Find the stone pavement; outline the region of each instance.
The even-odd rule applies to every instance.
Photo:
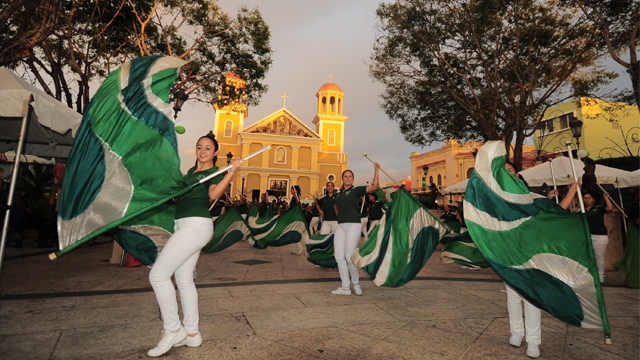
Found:
[[[511,348],[504,285],[490,269],[471,271],[454,264],[440,265],[438,249],[416,279],[403,287],[393,289],[376,287],[361,271],[363,296],[336,296],[329,293],[340,285],[337,271],[313,266],[304,257],[289,254],[290,246],[260,250],[240,242],[217,254],[202,254],[197,268],[200,303],[200,326],[204,341],[201,348],[175,348],[162,358],[169,359],[525,359],[526,343],[520,348]],[[145,267],[129,268],[108,264],[112,246],[107,238],[99,238],[101,244],[79,248],[53,262],[28,237],[22,249],[7,245],[0,281],[0,359],[146,359],[146,353],[159,339],[162,326],[156,301],[147,279],[149,270]],[[622,274],[607,272],[607,283],[604,289],[606,305],[612,330],[613,345],[605,345],[602,332],[571,327],[543,312],[541,359],[639,359],[639,291],[624,288]],[[261,264],[247,266],[236,261],[261,260]]]

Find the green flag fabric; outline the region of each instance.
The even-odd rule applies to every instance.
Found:
[[[492,141],[485,144],[477,155],[475,169],[468,182],[464,204],[464,212],[467,226],[475,244],[489,264],[504,281],[535,306],[546,311],[563,322],[575,326],[603,330],[607,336],[610,334],[605,312],[604,301],[586,218],[583,214],[570,214],[549,199],[530,193],[525,184],[507,171],[504,142]]]
[[[172,234],[175,208],[172,204],[163,204],[166,198],[187,187],[182,178],[169,93],[178,75],[178,70],[186,61],[166,56],[151,56],[134,59],[125,63],[107,77],[90,102],[77,133],[67,166],[65,181],[62,188],[58,224],[60,249],[72,248],[81,242],[121,224],[121,229],[114,230],[114,237],[127,251],[146,264],[152,263],[160,249]]]
[[[253,238],[251,232],[239,211],[235,207],[231,207],[214,221],[214,232],[211,241],[203,247],[202,251],[208,253],[221,251],[240,241]]]
[[[307,260],[312,263],[324,267],[333,268],[337,268],[337,264],[334,255],[334,245],[333,240],[334,234],[329,234],[323,235],[319,234],[309,236],[309,237],[305,244],[308,254]]]
[[[351,258],[355,266],[361,268],[367,272],[376,286],[395,287],[401,286],[412,280],[422,268],[433,253],[440,240],[449,230],[443,223],[432,214],[416,199],[403,188],[400,188],[394,197],[387,212],[378,225],[371,230],[366,241],[355,251]]]
[[[454,263],[475,269],[489,267],[489,265],[484,258],[473,242],[469,233],[466,232],[452,237],[445,237],[441,242],[445,244],[444,248],[441,254],[441,263],[443,264]]]
[[[299,242],[306,243],[309,236],[307,223],[301,208],[299,205],[295,206],[282,214],[269,216],[267,212],[263,217],[259,217],[258,205],[253,204],[250,208],[247,220],[248,227],[253,235],[255,240],[262,250],[268,246],[282,246]]]
[[[622,273],[626,274],[625,283],[627,287],[636,289],[640,287],[640,268],[639,264],[640,250],[640,237],[637,225],[629,222],[628,225],[626,246],[623,257],[621,260],[613,265],[616,270]]]

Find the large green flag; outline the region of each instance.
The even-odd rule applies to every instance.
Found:
[[[332,268],[337,268],[337,264],[334,255],[334,244],[333,242],[334,234],[327,234],[325,235],[319,234],[310,236],[309,237],[305,244],[308,254],[307,260],[316,265]]]
[[[158,249],[162,247],[173,231],[174,207],[170,204],[163,204],[165,199],[183,190],[188,191],[182,177],[170,100],[170,91],[176,80],[178,70],[185,62],[177,58],[162,56],[149,56],[128,61],[108,76],[93,97],[84,115],[71,152],[62,189],[58,222],[60,249],[68,251],[87,239],[121,224],[122,229],[114,230],[114,236],[124,248],[146,264],[152,263],[157,255]]]
[[[240,241],[252,238],[251,232],[239,211],[234,206],[228,209],[214,221],[214,233],[209,243],[203,247],[202,251],[208,253],[221,251]]]
[[[630,222],[628,223],[627,240],[623,258],[613,265],[616,270],[622,273],[626,274],[625,285],[628,287],[636,289],[640,287],[640,236],[637,225]]]
[[[416,199],[403,188],[400,188],[394,197],[387,212],[378,225],[370,232],[366,241],[354,253],[351,258],[355,266],[361,268],[370,275],[375,285],[379,286],[396,287],[406,284],[415,277],[433,253],[440,240],[449,230],[441,221],[432,214]]]
[[[497,274],[530,303],[570,325],[603,330],[609,336],[609,328],[606,318],[603,296],[586,218],[583,214],[570,214],[549,199],[530,193],[525,184],[507,171],[505,167],[505,147],[503,142],[493,141],[485,144],[477,155],[475,169],[468,182],[464,204],[465,220],[474,243]]]
[[[441,263],[443,264],[454,263],[474,269],[490,267],[482,255],[473,242],[470,233],[466,232],[452,237],[446,237],[441,240],[445,245],[441,255]]]
[[[253,204],[250,208],[247,220],[248,226],[260,248],[264,249],[268,246],[281,246],[301,242],[305,244],[309,236],[307,223],[301,208],[299,205],[295,206],[282,214],[269,216],[266,212],[262,218],[259,217],[258,205]]]

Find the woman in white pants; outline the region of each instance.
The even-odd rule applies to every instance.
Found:
[[[614,207],[610,200],[607,192],[604,192],[604,198],[606,207],[599,205],[595,205],[595,201],[594,194],[588,193],[583,194],[584,203],[586,212],[586,216],[590,231],[600,282],[604,284],[605,265],[605,261],[604,257],[609,240],[608,239],[608,231],[604,222],[604,214],[613,211]]]
[[[227,188],[233,175],[245,160],[237,158],[226,176],[218,176],[199,186],[178,199],[175,218],[175,231],[158,256],[150,272],[149,279],[157,299],[163,321],[163,334],[157,346],[148,352],[149,357],[159,357],[175,346],[199,347],[203,340],[198,327],[199,316],[198,307],[198,296],[194,281],[194,272],[201,248],[210,240],[213,233],[213,224],[208,210],[209,200],[219,198]],[[219,147],[212,132],[198,140],[196,147],[197,162],[184,177],[185,182],[190,185],[219,170],[215,165]],[[174,287],[171,280],[173,274],[180,294],[184,318],[182,324],[179,318],[177,301]]]
[[[324,235],[332,233],[335,233],[338,224],[337,217],[335,209],[335,199],[336,195],[335,190],[335,186],[333,182],[326,182],[326,196],[316,201],[316,207],[319,212],[319,215],[322,220],[322,226],[321,224],[320,234]]]
[[[372,185],[353,187],[354,176],[352,170],[345,170],[342,174],[342,180],[343,184],[340,192],[336,195],[335,202],[335,209],[338,216],[338,226],[334,235],[334,254],[339,271],[341,280],[341,287],[333,291],[332,294],[337,295],[351,295],[350,282],[353,284],[356,295],[362,295],[362,290],[359,281],[359,276],[358,271],[352,262],[351,257],[357,247],[362,227],[360,220],[360,216],[359,201],[361,196],[378,189],[378,182],[380,165],[376,162],[374,166],[375,170]],[[349,273],[351,276],[351,281],[349,280]]]
[[[293,209],[296,206],[300,205],[300,201],[299,197],[300,191],[300,187],[297,185],[291,186],[291,191],[292,197],[289,204],[289,209]],[[303,247],[302,246],[300,242],[299,242],[292,244],[291,254],[298,255],[302,254]]]

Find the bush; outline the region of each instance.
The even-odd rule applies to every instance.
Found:
[[[640,169],[640,156],[626,156],[628,157],[607,158],[595,160],[595,163],[598,164],[627,171],[634,171]]]

